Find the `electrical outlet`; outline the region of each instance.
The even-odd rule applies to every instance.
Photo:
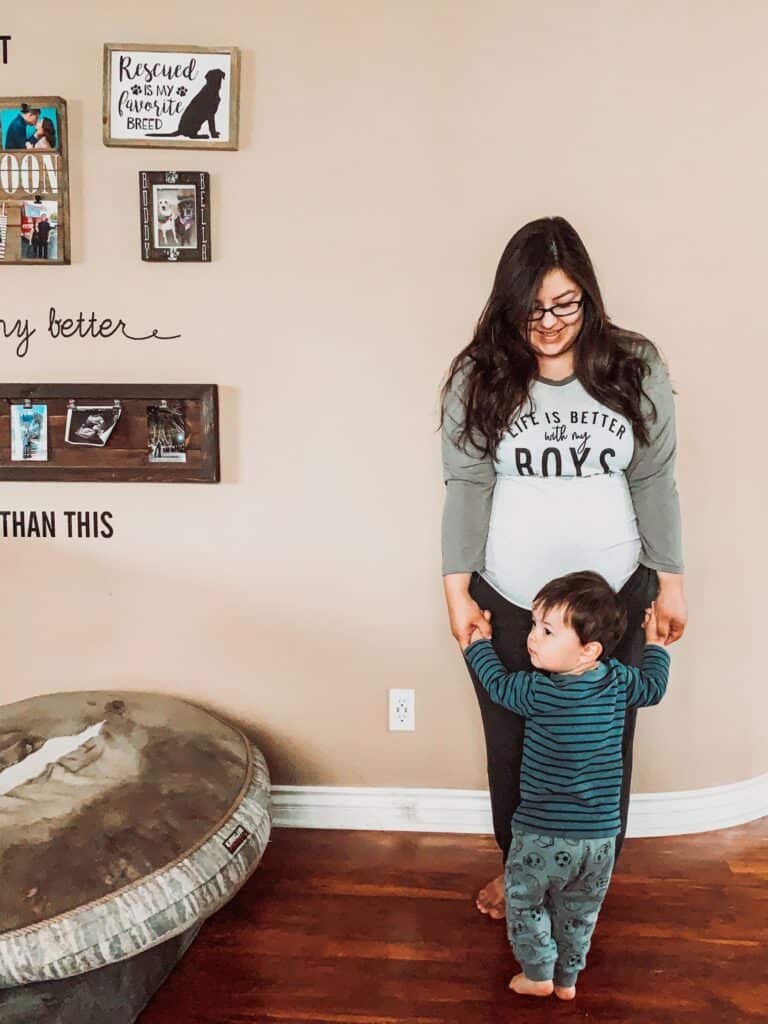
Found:
[[[389,689],[389,731],[415,731],[415,689]]]

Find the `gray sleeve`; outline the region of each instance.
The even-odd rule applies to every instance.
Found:
[[[676,439],[674,400],[668,372],[661,358],[649,347],[647,357],[652,372],[643,381],[644,389],[656,407],[657,419],[648,421],[650,443],[647,447],[636,441],[633,457],[626,471],[626,475],[637,521],[642,547],[640,562],[650,568],[664,572],[683,573],[680,508],[674,474]],[[642,405],[644,415],[649,416],[652,408],[644,397]]]
[[[456,445],[456,436],[464,422],[464,407],[461,395],[463,376],[460,372],[454,378],[443,408],[442,447],[443,473],[446,489],[442,523],[442,575],[480,571],[485,567],[485,550],[496,476],[491,457],[482,455],[470,441],[463,448]]]

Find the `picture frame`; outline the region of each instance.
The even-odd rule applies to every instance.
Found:
[[[67,103],[61,96],[28,96],[0,97],[0,265],[50,266],[70,264],[68,144]]]
[[[103,141],[106,146],[126,146],[130,147],[238,150],[239,144],[240,51],[236,46],[213,47],[108,43],[104,45],[103,92]]]
[[[214,384],[153,383],[116,384],[112,382],[66,383],[0,383],[0,481],[175,483],[220,483],[219,424],[218,386]],[[78,428],[95,410],[101,414],[102,425],[90,420],[90,428],[100,427],[101,438],[91,437],[92,443],[73,443]],[[85,416],[75,420],[74,411],[87,412]]]
[[[210,193],[209,173],[200,171],[140,171],[139,175],[140,203],[141,255],[143,261],[156,262],[211,262]]]

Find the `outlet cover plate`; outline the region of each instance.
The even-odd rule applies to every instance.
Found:
[[[415,689],[389,689],[389,731],[415,731]]]

